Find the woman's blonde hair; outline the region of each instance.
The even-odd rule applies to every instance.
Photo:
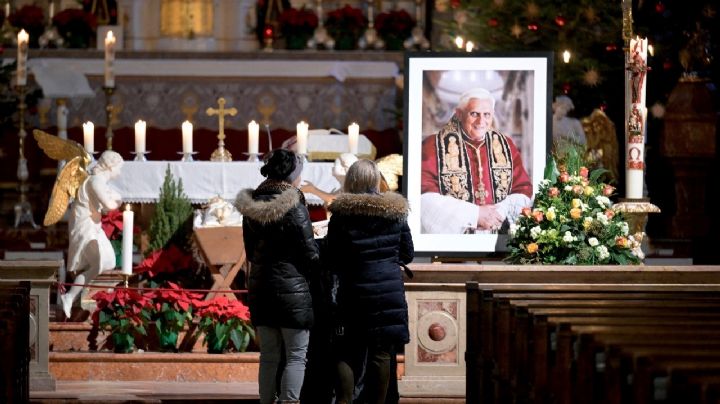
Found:
[[[348,170],[345,178],[344,187],[345,192],[357,194],[364,193],[378,193],[381,176],[376,164],[372,161],[366,159],[362,159],[352,164]]]

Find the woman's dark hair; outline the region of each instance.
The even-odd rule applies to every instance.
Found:
[[[260,172],[263,176],[272,179],[281,181],[286,180],[291,173],[295,170],[296,164],[296,155],[291,151],[284,149],[277,149],[270,152],[265,159],[265,164],[261,167]]]

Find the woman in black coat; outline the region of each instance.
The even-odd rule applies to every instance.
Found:
[[[281,350],[284,346],[286,362],[280,383],[278,402],[289,403],[298,402],[304,376],[310,329],[313,323],[313,310],[309,284],[310,275],[318,267],[319,253],[303,195],[297,188],[303,163],[290,151],[279,149],[272,152],[260,172],[268,178],[254,190],[244,190],[238,195],[237,204],[239,210],[243,215],[243,235],[247,259],[251,263],[248,287],[249,292],[248,299],[252,321],[257,330],[260,346],[260,366],[259,373],[260,403],[275,403],[277,369],[281,359]]]
[[[408,203],[401,195],[394,193],[379,194],[381,175],[374,162],[367,160],[360,160],[351,166],[347,173],[344,187],[346,193],[340,194],[329,207],[331,214],[327,237],[327,250],[330,267],[338,276],[337,313],[341,325],[338,352],[339,356],[338,367],[339,383],[336,392],[337,403],[352,403],[354,389],[365,368],[362,396],[367,403],[384,403],[390,377],[390,355],[395,345],[409,342],[407,303],[405,297],[402,266],[412,261],[414,253],[412,240],[406,220],[408,212]]]

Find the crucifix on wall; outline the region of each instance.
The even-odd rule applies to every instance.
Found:
[[[232,157],[229,151],[224,148],[224,141],[225,137],[224,131],[225,115],[235,116],[237,113],[237,109],[233,107],[228,109],[225,108],[226,101],[221,96],[218,100],[219,109],[210,107],[206,110],[207,115],[210,116],[217,115],[219,122],[218,143],[218,147],[212,154],[210,160],[213,161],[232,161]]]

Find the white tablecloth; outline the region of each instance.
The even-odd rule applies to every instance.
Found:
[[[210,162],[148,161],[144,162],[126,161],[119,177],[111,181],[111,185],[121,193],[124,202],[141,203],[157,203],[168,165],[175,180],[181,179],[184,192],[193,203],[204,203],[218,195],[229,201],[234,201],[238,192],[245,188],[255,188],[264,179],[259,172],[261,163],[237,162]],[[333,163],[311,162],[304,165],[302,178],[315,184],[318,188],[329,192],[339,188],[339,183],[332,175]],[[314,205],[321,205],[322,201],[313,195],[305,194],[307,202]]]

